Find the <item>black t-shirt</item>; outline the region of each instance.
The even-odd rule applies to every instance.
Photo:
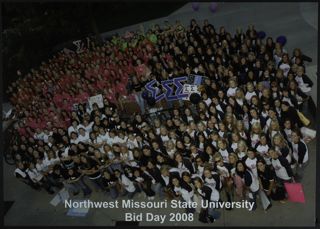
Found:
[[[98,169],[99,167],[99,166],[98,162],[93,159],[89,158],[87,158],[87,163],[82,163],[80,167],[81,169],[85,170]],[[100,172],[99,169],[98,171],[92,174],[88,175],[89,178],[97,178],[95,177],[99,176]]]
[[[110,175],[110,178],[108,179],[104,177],[102,177],[102,181],[104,185],[104,186],[108,187],[106,186],[113,185],[116,181],[117,183],[117,179],[114,175]]]
[[[135,83],[137,84],[132,84],[132,87],[133,91],[138,92],[140,92],[143,87],[143,84],[141,83]]]
[[[261,181],[263,188],[263,189],[268,190],[270,185],[270,181],[274,180],[275,175],[273,171],[268,167],[266,166],[265,170],[266,171],[262,172],[258,170],[258,175]]]
[[[80,173],[75,169],[71,169],[73,170],[73,174],[71,175],[67,174],[68,179],[73,180],[74,180],[78,179],[81,175],[81,173]]]
[[[54,179],[66,179],[70,178],[68,176],[68,171],[66,169],[59,165],[59,167],[60,173],[53,172],[51,175],[53,178]]]

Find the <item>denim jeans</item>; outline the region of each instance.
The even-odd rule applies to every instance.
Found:
[[[145,106],[144,99],[142,97],[142,92],[138,92],[134,94],[136,102],[137,102],[140,108],[142,114],[146,113],[145,112]]]
[[[135,191],[133,192],[128,192],[128,191],[124,189],[124,191],[122,195],[124,196],[127,195],[129,199],[132,199],[136,193],[140,193],[141,191],[140,187],[136,184],[134,184],[135,188]]]
[[[221,213],[214,208],[208,208],[208,215],[211,216],[214,220],[215,218],[215,220],[220,218],[221,214]]]
[[[94,179],[90,179],[89,177],[89,179],[92,183],[97,189],[97,190],[101,189],[104,190],[105,188],[104,183],[103,185],[102,177],[101,177]]]
[[[164,188],[162,187],[161,183],[155,183],[154,185],[153,183],[151,187],[154,192],[159,195],[160,199],[163,199],[165,194],[164,193]]]
[[[76,193],[80,192],[82,190],[85,196],[89,195],[93,192],[92,191],[88,185],[83,181],[83,177],[81,178],[77,181],[74,182],[69,185],[71,185],[70,187],[73,192]]]
[[[120,170],[118,171],[123,172],[122,165],[121,163],[113,163],[108,167],[108,171],[111,173],[114,173],[115,170]]]
[[[257,198],[258,193],[259,195],[259,190],[255,192],[249,192],[252,194],[252,198],[249,197],[249,202],[254,203],[252,210],[252,211],[256,210],[257,206],[256,200]]]
[[[308,162],[304,163],[303,162],[302,167],[299,167],[299,165],[296,165],[296,172],[295,176],[296,174],[296,178],[299,182],[303,177],[304,171],[306,167],[308,164]]]
[[[116,199],[119,195],[119,193],[116,187],[114,186],[112,186],[107,189],[108,191],[109,192],[105,193],[113,199]]]

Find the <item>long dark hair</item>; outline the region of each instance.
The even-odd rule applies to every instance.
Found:
[[[239,175],[242,179],[244,175],[247,170],[247,166],[246,165],[243,161],[239,160],[236,162],[236,168],[235,166],[236,170],[237,175]],[[244,171],[239,171],[238,168],[238,164],[242,164],[244,168]]]

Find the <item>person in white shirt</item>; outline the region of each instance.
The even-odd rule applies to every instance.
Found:
[[[23,163],[19,161],[19,162],[16,163],[16,168],[14,172],[15,177],[19,180],[28,185],[34,189],[39,190],[41,187],[32,181],[28,175],[27,170],[27,169]]]
[[[249,192],[249,197],[250,201],[254,203],[252,210],[255,210],[257,207],[256,201],[256,197],[258,194],[260,188],[259,183],[258,177],[254,176],[250,169],[248,169],[245,163],[245,162],[239,160],[236,164],[236,173],[242,180],[247,188]]]
[[[281,62],[279,64],[279,70],[280,68],[283,72],[283,74],[286,78],[287,77],[290,70],[290,65],[289,58],[287,53],[284,53],[282,56]]]
[[[265,134],[261,134],[260,139],[260,141],[256,144],[255,148],[258,154],[259,155],[264,159],[267,165],[271,165],[270,155],[269,157],[268,152],[270,148],[270,145],[268,143],[267,136]]]
[[[288,162],[283,156],[281,156],[279,152],[278,152],[273,148],[272,147],[269,151],[269,154],[271,158],[272,167],[273,167],[276,174],[277,179],[280,184],[282,184],[285,182],[289,182],[293,180],[293,173],[289,163]]]
[[[33,139],[40,140],[44,140],[45,136],[45,133],[40,130],[40,128],[36,128],[35,133],[33,137],[35,138]]]
[[[112,130],[108,133],[107,144],[108,144],[112,146],[113,144],[117,143],[117,136],[115,131],[113,130]]]
[[[238,90],[237,84],[235,80],[236,79],[230,79],[229,82],[229,89],[227,91],[227,96],[230,97],[234,97],[236,94],[237,88]]]
[[[72,123],[72,124],[68,129],[68,135],[70,136],[72,132],[78,133],[78,126],[79,124],[77,120],[73,120]]]
[[[26,171],[32,182],[39,185],[45,189],[49,194],[53,194],[55,193],[49,182],[49,181],[41,172],[36,169],[33,163],[30,163],[28,168],[27,171]]]
[[[99,134],[96,138],[97,144],[99,145],[99,149],[103,144],[107,143],[107,142],[109,138],[109,134],[103,129],[105,128],[100,127],[99,130]]]
[[[90,122],[89,124],[88,120],[85,119],[82,124],[81,123],[78,127],[80,130],[80,128],[84,128],[86,132],[90,133],[92,131],[92,127],[94,124],[94,122]]]
[[[122,131],[119,131],[117,136],[115,138],[115,143],[117,143],[121,145],[126,145],[128,140],[128,137],[126,136],[125,135]]]
[[[116,178],[118,179],[122,189],[122,193],[123,195],[127,195],[128,193],[128,198],[131,199],[132,199],[137,192],[141,192],[141,190],[124,174],[122,174],[119,170],[115,170],[115,172],[114,173]]]
[[[257,94],[254,90],[254,85],[250,82],[248,82],[247,85],[247,91],[245,95],[245,98],[248,104],[251,104],[251,100],[253,96],[257,96]]]
[[[247,156],[244,160],[245,163],[248,169],[250,169],[250,170],[255,177],[258,177],[257,169],[256,165],[258,161],[258,157],[257,159],[255,151],[251,148],[250,147],[247,151]]]
[[[70,137],[70,143],[73,144],[78,144],[79,142],[78,138],[78,134],[75,132],[71,132]]]
[[[313,85],[313,82],[305,75],[304,74],[304,68],[301,66],[299,66],[297,70],[297,74],[295,78],[296,82],[297,82],[299,87],[303,93],[307,93],[307,96],[309,92],[310,92]]]
[[[175,151],[176,153],[176,149],[175,145],[172,140],[169,140],[166,145],[166,151],[170,158],[173,159],[174,157]]]
[[[302,140],[302,136],[300,131],[298,129],[294,129],[291,134],[292,140],[293,157],[295,161],[297,166],[296,175],[296,180],[301,180],[303,176],[304,170],[307,165],[307,163],[309,158],[308,151],[308,147],[304,141]]]
[[[170,140],[168,135],[168,131],[166,127],[165,126],[161,126],[160,129],[160,136],[163,143],[166,144],[166,142]]]
[[[206,184],[205,185],[203,181],[200,177],[196,177],[195,176],[194,181],[195,188],[204,201],[209,203],[210,202],[216,202],[220,200],[220,195],[218,190],[211,186]],[[208,213],[209,217],[212,217],[212,222],[220,217],[220,213],[213,208],[209,205],[209,207],[202,210],[208,210]]]
[[[173,191],[176,196],[181,198],[184,202],[190,203],[193,202],[194,191],[192,187],[185,182],[181,181],[180,181],[179,177],[173,177],[171,182],[172,182],[173,187]],[[195,212],[195,209],[193,208],[187,208],[186,211],[187,213],[191,213]]]
[[[129,133],[127,143],[127,147],[130,149],[138,148],[139,147],[138,142],[135,136],[135,134],[131,133]]]
[[[79,142],[88,143],[90,139],[89,135],[89,131],[88,133],[84,128],[80,127],[79,129],[79,133],[77,141]]]
[[[126,164],[130,166],[134,166],[133,167],[137,165],[135,161],[134,162],[133,152],[126,147],[127,146],[120,146],[120,151],[121,149],[120,155],[120,159]]]
[[[202,96],[203,100],[208,107],[211,105],[212,101],[205,92],[201,94],[203,95]]]

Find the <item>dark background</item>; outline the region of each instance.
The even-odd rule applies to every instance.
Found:
[[[2,8],[3,66],[3,91],[5,92],[9,84],[16,80],[18,76],[16,73],[18,69],[24,74],[28,73],[31,68],[36,68],[42,61],[46,60],[57,51],[57,47],[66,46],[68,42],[90,36],[96,36],[99,40],[99,34],[105,32],[149,20],[165,16],[184,5],[184,2],[120,2],[98,3],[89,2],[73,3],[60,3],[3,3]],[[3,97],[6,102],[8,99],[4,92]]]

